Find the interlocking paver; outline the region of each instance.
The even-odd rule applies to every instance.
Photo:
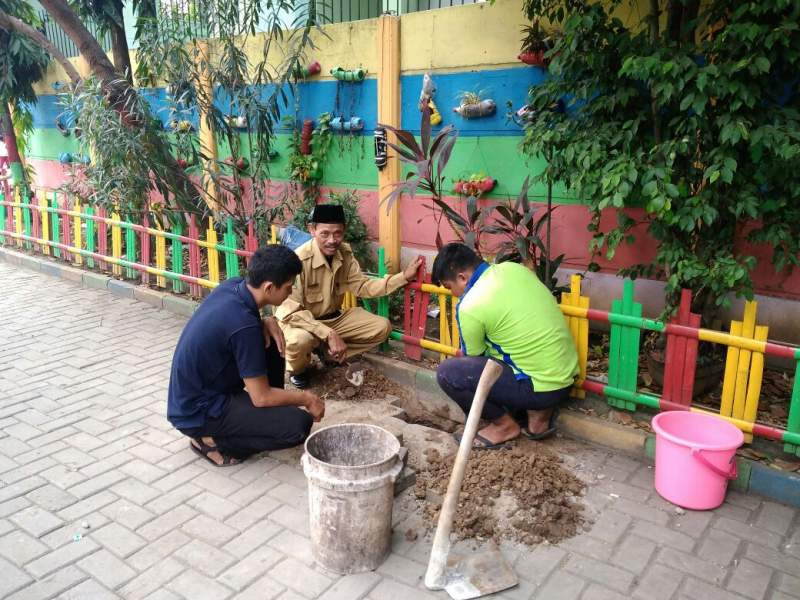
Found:
[[[146,545],[146,540],[127,528],[117,523],[113,522],[97,530],[92,530],[91,534],[92,538],[100,543],[119,557],[124,558],[132,554]]]
[[[10,519],[20,527],[36,537],[40,537],[58,528],[63,524],[62,520],[53,514],[37,506],[31,506],[11,516]]]
[[[6,597],[6,596],[30,583],[32,579],[27,573],[14,565],[10,562],[0,558],[0,587],[0,597]]]
[[[650,563],[653,555],[657,547],[655,543],[650,540],[632,534],[628,534],[619,544],[613,554],[611,560],[613,564],[638,574],[642,572]]]
[[[102,549],[79,561],[77,565],[108,588],[114,589],[131,579],[136,575],[135,571],[107,550]]]
[[[764,597],[774,572],[772,568],[756,563],[747,559],[742,559],[736,566],[726,587],[730,590],[750,598],[759,599]]]
[[[163,415],[172,353],[186,319],[134,301],[1,265],[3,314],[13,317],[0,323],[0,339],[9,339],[0,349],[0,515],[0,595],[15,599],[76,598],[172,599],[345,600],[445,599],[445,592],[428,592],[422,583],[431,545],[429,536],[406,541],[405,530],[425,531],[420,514],[394,509],[393,554],[376,572],[343,577],[325,571],[313,561],[308,529],[307,482],[292,452],[271,453],[221,471],[200,460],[188,449],[188,440],[170,426]],[[800,517],[797,510],[731,490],[723,507],[713,511],[679,513],[653,490],[653,465],[585,445],[579,451],[563,453],[565,462],[590,481],[584,500],[589,518],[588,529],[569,541],[529,548],[504,543],[503,549],[520,578],[520,585],[497,595],[498,600],[525,600],[563,597],[584,600],[616,600],[633,597],[703,600],[800,599]],[[34,292],[45,282],[54,293],[44,298]],[[23,317],[36,310],[36,321]],[[7,594],[2,586],[18,586]]]
[[[216,577],[236,561],[235,557],[201,540],[193,539],[191,542],[181,548],[180,552],[176,552],[173,556],[190,568],[196,569],[205,574]]]
[[[570,600],[579,597],[583,588],[587,586],[587,581],[573,574],[563,571],[556,571],[548,580],[536,593],[534,597],[538,599],[547,600]]]
[[[683,574],[677,570],[658,564],[652,564],[635,586],[633,596],[635,598],[643,600],[669,600],[673,595],[681,583]]]
[[[46,598],[50,598],[60,593],[76,586],[87,578],[87,574],[74,566],[68,566],[52,574],[37,580],[9,596],[5,600],[41,600]]]
[[[21,531],[14,531],[0,538],[0,555],[20,566],[48,552],[50,548],[31,535]]]

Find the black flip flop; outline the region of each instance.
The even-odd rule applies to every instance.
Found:
[[[537,433],[533,433],[528,429],[527,425],[521,427],[522,434],[528,439],[534,441],[546,439],[554,434],[557,430],[555,422],[559,414],[559,409],[555,408],[549,420],[548,429],[542,432]]]
[[[485,450],[507,449],[510,448],[509,441],[494,443],[478,433],[476,433],[473,440],[472,449]],[[459,433],[454,433],[453,436],[457,443],[460,445],[463,435]],[[474,440],[478,440],[481,444],[479,445],[475,445]]]
[[[225,455],[220,452],[217,447],[205,444],[201,439],[193,438],[193,442],[199,443],[199,447],[190,441],[190,448],[194,453],[210,462],[210,463],[216,467],[225,467],[237,465],[241,462],[236,459]],[[209,453],[214,451],[218,452],[222,456],[223,462],[220,464],[210,458]]]

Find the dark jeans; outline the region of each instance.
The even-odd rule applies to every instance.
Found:
[[[530,380],[517,380],[512,369],[503,363],[503,373],[492,387],[486,401],[482,414],[483,419],[493,421],[508,413],[514,413],[525,410],[542,410],[554,407],[560,402],[568,399],[572,386],[553,391],[535,392]],[[437,371],[437,380],[443,391],[458,404],[465,414],[469,412],[482,371],[488,359],[487,357],[457,357],[448,359],[441,363]]]
[[[255,407],[248,393],[244,390],[229,396],[221,415],[216,418],[208,418],[203,427],[180,430],[186,435],[193,438],[211,436],[222,454],[241,460],[259,452],[289,448],[303,443],[308,436],[313,422],[311,415],[306,411],[294,406],[284,406],[265,408]],[[280,356],[274,343],[266,350],[269,386],[283,389],[284,385],[285,360]]]

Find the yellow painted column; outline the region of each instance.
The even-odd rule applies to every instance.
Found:
[[[216,185],[211,175],[216,174],[218,153],[214,129],[207,121],[207,115],[202,106],[198,106],[199,118],[199,140],[202,153],[210,158],[205,163],[203,173],[203,184],[206,195],[206,202],[212,210],[219,210],[218,198]],[[197,67],[200,74],[200,94],[209,99],[213,98],[213,86],[207,66],[211,58],[208,41],[197,41],[198,53],[196,57]]]
[[[400,17],[386,15],[379,17],[377,31],[378,71],[377,76],[378,122],[400,128]],[[400,267],[401,240],[400,236],[399,199],[388,212],[381,202],[391,192],[394,184],[400,181],[401,167],[399,160],[390,154],[387,164],[383,170],[379,171],[378,179],[379,201],[379,243],[384,248],[389,272],[396,272]]]
[[[83,249],[82,224],[80,213],[81,213],[82,207],[79,200],[76,200],[72,210],[79,214],[73,217],[73,246],[79,249]],[[82,255],[78,253],[74,253],[74,261],[76,265],[83,265],[83,259]]]
[[[112,226],[112,256],[117,259],[122,258],[122,233],[121,228],[118,224],[121,220],[119,213],[115,212],[112,213],[111,218],[114,223]],[[112,264],[112,273],[117,276],[121,276],[122,272],[122,268],[117,264]]]

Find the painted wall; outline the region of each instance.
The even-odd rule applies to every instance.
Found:
[[[401,77],[402,127],[418,131],[420,114],[417,106],[423,73],[431,73],[437,88],[435,100],[444,118],[441,127],[452,123],[460,133],[446,174],[453,179],[481,172],[499,180],[490,200],[515,198],[525,178],[539,172],[544,162],[520,154],[521,129],[506,118],[507,103],[514,111],[525,103],[529,87],[543,81],[544,71],[518,63],[520,28],[523,24],[520,0],[498,0],[493,6],[483,3],[408,14],[401,16]],[[315,50],[309,52],[308,61],[317,60],[322,63],[322,75],[300,85],[297,98],[290,97],[284,112],[299,119],[314,118],[323,112],[364,118],[366,128],[359,135],[335,137],[324,172],[323,185],[335,189],[357,189],[362,191],[362,214],[372,235],[376,237],[379,203],[372,134],[377,122],[377,87],[374,75],[377,69],[377,19],[326,26],[325,35],[314,33]],[[62,110],[50,84],[64,77],[59,68],[52,66],[45,81],[39,84],[40,100],[34,112],[36,132],[28,155],[37,171],[38,184],[50,187],[60,184],[70,171],[56,160],[62,152],[78,153],[75,137],[63,137],[55,128],[55,121]],[[552,228],[554,252],[566,254],[565,266],[582,270],[589,261],[588,211],[579,201],[558,188],[553,192],[557,207]],[[404,198],[401,202],[402,242],[409,249],[433,251],[436,227],[428,202],[421,198]],[[780,297],[800,299],[800,272],[789,276],[774,274],[768,262],[768,248],[749,249],[762,259],[755,278],[760,291]],[[496,100],[498,111],[493,117],[467,120],[452,111],[462,91],[479,92]],[[620,248],[612,264],[600,261],[605,273],[614,273],[618,268],[648,259],[656,252],[654,242],[640,231],[635,245]],[[277,182],[287,179],[288,132],[280,132],[276,143],[280,154],[271,164],[271,176]],[[337,83],[328,73],[337,66],[368,69],[368,78],[362,83]],[[152,108],[165,124],[173,117],[162,87],[146,92]],[[244,45],[254,57],[261,51],[257,36]],[[531,199],[543,201],[546,193],[542,186],[532,187]],[[283,57],[279,47],[269,57],[276,65]],[[80,70],[86,70],[80,59],[74,60]],[[604,218],[611,223],[615,216],[611,211]],[[224,158],[228,151],[222,147],[219,155]]]

